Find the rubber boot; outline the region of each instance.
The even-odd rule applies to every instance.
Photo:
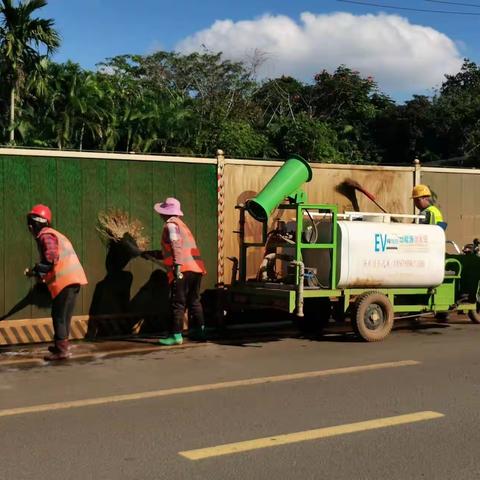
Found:
[[[59,350],[55,343],[54,345],[50,346],[48,346],[48,351],[52,353],[58,353],[59,351]],[[68,351],[70,351],[70,345],[68,345]]]
[[[204,342],[206,341],[206,337],[205,326],[203,325],[192,329],[189,333],[189,339],[195,341],[200,342]]]
[[[51,348],[57,350],[44,357],[44,361],[57,361],[69,359],[71,355],[69,351],[69,340],[55,340],[55,346]]]
[[[181,333],[177,334],[173,334],[165,338],[160,339],[159,342],[162,345],[166,346],[181,345],[183,342],[183,338]]]
[[[55,343],[54,345],[48,346],[48,351],[51,353],[58,353],[59,351]]]

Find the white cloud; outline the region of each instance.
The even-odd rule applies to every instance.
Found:
[[[175,50],[185,53],[202,50],[203,46],[213,51],[222,51],[225,57],[236,60],[243,60],[257,50],[265,53],[268,59],[258,73],[264,77],[273,77],[284,74],[311,81],[314,74],[324,69],[331,71],[343,64],[366,75],[374,76],[382,90],[397,96],[423,92],[441,83],[444,74],[457,72],[461,66],[462,58],[454,40],[430,27],[412,24],[406,19],[397,15],[378,14],[354,15],[349,13],[317,14],[303,12],[298,23],[287,16],[265,15],[256,19],[234,22],[230,20],[216,20],[210,28],[197,32],[178,43]]]

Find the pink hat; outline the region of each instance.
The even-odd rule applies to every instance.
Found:
[[[164,202],[160,203],[156,203],[154,206],[154,210],[161,215],[174,216],[182,216],[184,215],[181,209],[180,201],[172,197],[168,197]]]

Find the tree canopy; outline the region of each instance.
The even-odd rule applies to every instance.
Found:
[[[0,0],[0,72],[4,80],[0,87],[0,143],[47,148],[183,154],[210,156],[220,147],[230,156],[269,158],[283,157],[296,152],[316,162],[406,164],[416,158],[426,161],[480,162],[480,68],[473,62],[466,60],[458,74],[448,76],[432,97],[416,95],[400,105],[380,91],[374,78],[366,77],[344,65],[331,72],[322,69],[310,82],[284,76],[262,80],[256,77],[258,62],[236,62],[226,59],[219,51],[187,54],[162,51],[149,55],[126,54],[106,59],[93,70],[85,69],[72,61],[57,64],[49,58],[61,43],[52,20],[35,18],[35,13],[46,4],[46,0],[25,0],[16,6],[12,0]]]

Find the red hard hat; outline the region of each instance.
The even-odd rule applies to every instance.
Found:
[[[52,219],[52,215],[51,211],[49,207],[41,204],[40,204],[33,206],[30,212],[29,211],[29,215],[36,216],[40,217],[48,221],[48,223],[51,223]]]

